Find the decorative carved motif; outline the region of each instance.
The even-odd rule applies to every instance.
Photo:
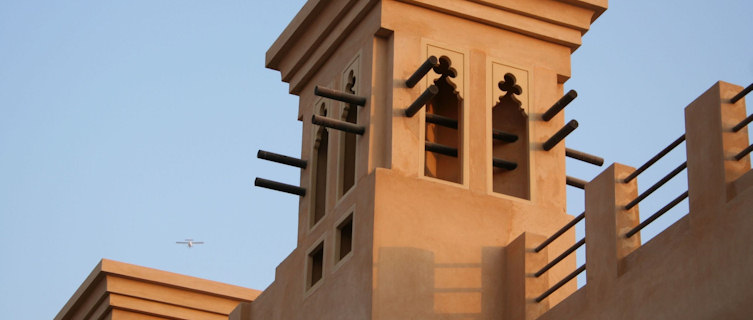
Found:
[[[517,84],[517,80],[515,76],[509,72],[504,75],[504,80],[499,82],[498,87],[506,94],[499,97],[500,101],[500,104],[507,100],[513,103],[519,107],[522,105],[521,101],[516,98],[515,95],[522,95],[522,88]]]
[[[438,74],[442,77],[448,77],[455,78],[457,75],[457,70],[451,66],[452,62],[447,56],[441,56],[439,59],[439,63],[437,66],[433,67],[433,71]]]
[[[345,86],[345,91],[348,93],[354,94],[356,93],[354,89],[355,87],[356,82],[356,78],[353,70],[350,70],[347,77],[347,82]],[[347,120],[351,109],[355,107],[355,105],[351,104],[346,104],[346,105],[343,110],[342,117],[343,120]]]
[[[355,84],[356,82],[356,78],[353,70],[350,70],[348,75],[347,78],[348,79],[345,88],[348,93],[354,94],[356,93],[354,89]]]
[[[322,139],[322,137],[326,136],[327,132],[327,128],[320,126],[318,130],[317,129],[316,137],[314,143],[314,149],[319,149],[320,144]],[[321,103],[319,110],[319,114],[326,117],[327,115],[327,107],[325,103]]]
[[[439,88],[441,93],[445,89],[451,89],[452,94],[460,101],[462,99],[457,89],[457,85],[450,80],[450,78],[456,78],[458,73],[456,69],[452,67],[452,62],[449,57],[445,56],[441,56],[439,59],[439,64],[433,68],[434,72],[441,76],[433,81]]]

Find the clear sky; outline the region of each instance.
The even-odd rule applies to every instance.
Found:
[[[273,280],[274,268],[295,247],[298,199],[294,196],[252,187],[256,175],[297,185],[298,170],[255,159],[258,148],[299,157],[301,123],[296,120],[297,99],[289,93],[278,72],[264,69],[264,53],[303,4],[302,0],[262,1],[219,0],[21,1],[0,0],[0,271],[0,317],[8,319],[52,319],[102,257],[263,290]],[[583,46],[573,54],[573,77],[565,87],[579,91],[579,98],[565,110],[567,119],[577,119],[581,126],[567,139],[567,146],[605,157],[608,163],[618,162],[637,167],[684,132],[683,108],[719,79],[745,86],[753,81],[753,0],[688,1],[670,0],[615,0],[583,39]],[[644,218],[685,190],[682,176],[640,206]],[[642,190],[683,161],[682,149],[642,176],[639,182]],[[583,179],[595,177],[602,169],[568,160],[568,174]],[[643,232],[646,239],[685,213],[682,206]],[[568,187],[570,212],[577,215],[583,208],[583,191]],[[174,243],[188,237],[207,242],[190,250]]]

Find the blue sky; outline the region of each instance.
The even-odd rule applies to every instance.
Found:
[[[304,1],[171,1],[16,1],[0,0],[0,281],[0,312],[8,319],[51,319],[102,257],[264,290],[273,279],[274,268],[296,245],[297,197],[253,187],[253,177],[260,176],[297,184],[298,170],[255,159],[258,148],[295,156],[299,156],[301,123],[296,120],[297,99],[289,93],[278,72],[264,69],[264,53],[302,5]],[[695,1],[612,1],[609,10],[596,21],[573,56],[573,77],[565,87],[579,91],[579,97],[566,109],[567,119],[577,119],[581,126],[567,139],[567,146],[637,167],[684,132],[683,108],[719,79],[745,86],[753,81],[753,2],[745,0]],[[648,215],[685,190],[682,176],[641,205],[642,215]],[[641,190],[685,160],[681,149],[640,177]],[[600,169],[568,159],[568,175],[590,180]],[[685,213],[682,205],[643,232],[646,239]],[[576,215],[582,210],[583,192],[569,187],[569,211]],[[174,243],[187,237],[202,240],[207,244],[189,250]]]

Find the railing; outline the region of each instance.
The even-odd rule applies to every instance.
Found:
[[[686,138],[685,134],[684,134],[678,138],[668,146],[661,151],[627,177],[625,178],[624,182],[627,183],[631,181],[647,169],[658,161],[683,142],[684,142]]]
[[[746,96],[746,95],[752,91],[753,91],[753,83],[751,84],[736,95],[732,98],[731,97],[730,102],[734,104],[735,103],[739,100]]]
[[[624,256],[637,249],[640,244],[627,239],[634,239],[644,228],[658,219],[684,201],[690,197],[687,189],[638,224],[630,223],[622,226],[630,225],[628,228],[612,230],[612,236],[619,235],[618,244],[625,245],[632,248],[618,254]],[[616,214],[624,214],[637,215],[636,211],[630,211],[661,188],[665,186],[682,172],[688,170],[688,161],[686,160],[677,166],[626,204],[621,203],[616,209]],[[615,176],[627,176],[616,183],[632,183],[631,188],[635,188],[636,178],[686,141],[686,135],[682,134],[642,165],[633,171],[623,170],[620,175],[615,170]],[[583,237],[530,276],[539,278],[579,249],[585,246],[587,237]],[[537,253],[541,252],[554,241],[573,228],[580,222],[585,220],[586,212],[584,211],[553,234],[532,250]],[[586,270],[586,264],[583,264],[553,285],[534,299],[537,304],[545,299]],[[753,143],[739,151],[733,149],[734,159],[740,161],[753,151]],[[753,122],[753,114],[748,116],[733,127],[731,132],[738,132]],[[728,101],[722,103],[735,103],[747,94],[753,90],[753,84],[751,84]],[[588,182],[567,176],[567,185],[583,188]],[[580,160],[578,153],[568,149],[566,156]],[[589,220],[586,224],[592,227],[608,221]],[[590,235],[590,242],[598,241],[604,235]],[[602,254],[601,250],[589,247],[590,252]],[[624,229],[630,229],[626,233],[620,234]],[[620,201],[621,197],[616,197],[614,201]],[[597,212],[594,214],[605,214],[605,212]],[[608,180],[599,180],[601,184]],[[599,265],[590,265],[592,269]],[[694,172],[700,169],[693,167]],[[697,132],[697,127],[691,127]],[[596,164],[591,161],[583,160],[590,163]],[[610,177],[608,181],[615,181]],[[736,148],[742,148],[738,144]],[[726,161],[732,160],[726,157]],[[622,193],[622,197],[628,193]],[[587,208],[587,211],[595,208]]]
[[[561,254],[546,265],[537,272],[535,273],[535,277],[539,277],[572,253],[579,248],[585,244],[585,237],[584,237]]]
[[[679,203],[688,197],[688,191],[685,192],[666,205],[658,211],[642,222],[637,226],[632,229],[626,233],[626,239],[631,237],[652,222],[671,209]]]
[[[539,277],[556,265],[585,244],[585,237],[584,237],[566,250],[538,271],[534,275],[535,277]],[[533,250],[538,253],[559,237],[585,218],[585,212],[583,212],[557,231]],[[567,276],[535,299],[537,303],[540,302],[585,270],[585,264]]]
[[[586,239],[585,237],[578,241],[548,263],[533,275],[537,278],[541,276],[563,260],[575,252],[586,244]],[[585,219],[585,211],[577,216],[536,247],[534,251],[538,253],[581,221]],[[566,157],[574,159],[601,167],[604,163],[604,159],[600,157],[577,150],[566,148],[565,153]],[[535,301],[539,303],[573,279],[585,270],[586,266],[582,265],[536,298]],[[577,121],[572,120],[556,133],[548,140],[544,144],[544,150],[548,150],[558,143],[578,126]],[[545,114],[544,120],[548,121],[552,117],[577,96],[576,92],[571,90]],[[584,189],[588,181],[570,176],[566,176],[566,185],[581,189]]]
[[[746,95],[753,90],[753,82],[730,100],[731,103],[735,103]],[[733,127],[732,131],[736,133],[753,121],[753,114],[751,114],[735,126]],[[734,156],[734,158],[738,161],[742,159],[753,151],[753,143]]]
[[[625,238],[630,238],[651,223],[673,208],[688,197],[688,191],[686,191],[679,196],[650,216],[625,234]],[[629,210],[639,203],[681,172],[687,168],[687,160],[665,176],[625,206],[625,210]],[[625,183],[629,182],[655,163],[687,139],[684,134],[678,138],[639,168],[637,169],[624,180]],[[746,127],[749,123],[753,122],[753,113],[732,128],[732,132],[737,132]],[[730,101],[730,103],[735,103],[753,90],[753,84],[751,84],[736,95]],[[753,143],[733,157],[739,161],[753,151]]]
[[[629,210],[639,203],[678,174],[687,168],[687,160],[679,166],[657,182],[625,206],[625,210]]]
[[[579,222],[585,218],[585,211],[579,215],[574,218],[574,219],[564,226],[543,242],[537,247],[535,248],[535,252],[539,252],[563,234],[574,226]]]
[[[687,162],[684,162],[624,206],[624,210],[630,210],[684,170],[687,168]],[[624,179],[622,183],[628,183],[652,166],[678,146],[685,141],[685,135],[683,134],[637,169]],[[689,196],[686,190],[683,194],[673,200],[637,226],[632,229],[626,234],[626,238],[630,238],[646,226],[667,212]],[[586,236],[571,246],[533,275],[538,278],[585,244]],[[586,266],[584,264],[569,274],[535,299],[536,302],[541,302],[557,290],[586,270]],[[586,213],[583,212],[552,235],[533,250],[538,253],[555,240],[585,218]],[[568,185],[574,186],[583,189],[588,182],[568,176],[566,181]],[[590,163],[597,164],[590,161],[585,161]]]
[[[687,169],[687,161],[685,161],[663,177],[624,206],[624,210],[630,210],[641,202],[683,171]],[[623,183],[628,183],[634,179],[669,153],[686,140],[686,135],[683,134],[654,156],[624,179]],[[624,238],[629,238],[633,236],[648,225],[666,213],[688,197],[688,193],[686,190],[683,194],[676,198],[626,233]]]
[[[554,292],[576,277],[581,273],[586,270],[586,265],[581,265],[580,267],[557,283],[534,300],[538,303],[542,301]]]
[[[753,151],[753,144],[751,144],[736,155],[735,154],[735,159],[739,161],[740,160],[746,156],[752,151]]]

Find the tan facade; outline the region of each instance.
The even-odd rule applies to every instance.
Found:
[[[731,104],[729,100],[743,88],[720,81],[686,108],[686,141],[690,214],[641,247],[640,231],[631,232],[639,223],[639,204],[627,210],[624,206],[638,196],[637,179],[625,180],[636,169],[615,163],[586,185],[586,265],[578,267],[572,254],[538,277],[533,275],[577,242],[572,229],[539,251],[533,250],[574,218],[566,213],[565,140],[544,143],[571,124],[561,111],[550,118],[543,115],[564,95],[563,84],[570,76],[570,54],[581,45],[581,37],[607,6],[607,0],[401,0],[320,1],[310,0],[267,52],[267,67],[280,71],[291,92],[300,97],[298,120],[303,122],[301,158],[307,163],[301,173],[297,248],[277,267],[274,282],[260,294],[235,300],[231,320],[316,319],[674,319],[744,318],[753,313],[750,303],[753,298],[753,235],[753,178],[748,155],[737,161],[734,156],[749,145],[747,132],[730,130],[747,116],[744,99]],[[587,284],[578,290],[573,280],[547,296],[542,294],[576,270],[587,270]],[[60,315],[79,311],[87,294],[77,293]],[[406,82],[425,62],[431,63],[426,74]],[[175,314],[171,317],[190,319],[205,318]],[[96,283],[89,280],[81,288],[94,288]],[[339,99],[325,93],[331,89]]]
[[[103,259],[94,269],[54,319],[59,320],[108,319],[116,320],[141,319],[228,319],[229,314],[242,302],[251,302],[259,295],[260,291],[144,267]]]
[[[302,158],[310,162],[302,173],[300,185],[308,189],[300,201],[298,246],[277,269],[275,282],[251,305],[251,319],[308,319],[313,314],[322,319],[444,319],[465,315],[471,318],[500,318],[506,313],[506,272],[505,247],[523,232],[550,234],[573,218],[566,213],[565,154],[564,141],[546,152],[542,144],[566,124],[562,112],[546,122],[541,115],[563,96],[563,84],[570,76],[570,56],[595,18],[606,9],[606,1],[309,1],[267,53],[267,66],[280,71],[291,92],[300,96],[299,118],[303,123]],[[315,95],[317,86],[351,93],[366,99],[363,107]],[[312,124],[313,115],[354,123],[365,131],[360,135]],[[556,282],[576,266],[572,256],[535,281],[545,291],[547,281]],[[341,221],[352,221],[352,251],[341,259],[339,250]],[[405,81],[430,56],[440,62],[411,88]],[[405,115],[406,109],[432,85],[439,90],[414,116]],[[550,260],[575,240],[571,231],[564,238],[541,253]],[[573,282],[553,295],[545,304],[558,301],[576,288]],[[502,141],[493,137],[496,130],[515,135],[515,141]],[[453,156],[428,150],[436,144],[452,148]],[[448,117],[454,125],[433,124],[432,116]],[[494,167],[495,161],[514,165],[513,169]],[[349,144],[355,142],[353,157]]]

